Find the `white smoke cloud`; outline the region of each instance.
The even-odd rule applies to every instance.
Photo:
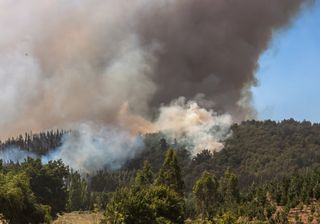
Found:
[[[244,114],[250,114],[250,92],[246,91],[255,81],[254,74],[259,56],[267,47],[274,29],[286,25],[302,4],[303,0],[279,0],[259,1],[245,0],[238,2],[220,0],[199,2],[195,0],[70,0],[41,1],[36,0],[0,0],[1,29],[0,42],[0,103],[1,107],[0,134],[1,139],[30,131],[36,132],[54,128],[76,129],[78,134],[66,135],[62,146],[43,160],[60,158],[75,169],[81,169],[85,172],[97,169],[107,165],[116,168],[125,160],[132,157],[142,143],[138,134],[164,132],[169,137],[186,143],[193,155],[202,149],[221,150],[223,140],[230,134],[229,130],[232,120],[229,114],[218,114],[209,108],[216,108],[220,111],[227,111],[239,120],[245,118]],[[199,96],[202,91],[207,97]],[[187,97],[175,100],[179,96]],[[186,101],[195,97],[195,101]],[[171,101],[173,103],[158,106]]]
[[[154,124],[157,128],[157,129],[166,134],[169,138],[173,138],[183,143],[186,143],[188,148],[191,152],[194,155],[205,149],[213,151],[220,151],[223,147],[222,141],[231,136],[230,127],[232,124],[232,119],[230,115],[226,114],[219,115],[212,110],[208,110],[200,107],[195,101],[187,101],[183,96],[172,102],[170,105],[161,107],[159,116]]]
[[[63,162],[72,168],[83,173],[90,173],[100,169],[106,168],[119,169],[128,159],[133,158],[136,153],[143,149],[143,139],[139,136],[133,136],[126,130],[115,127],[99,127],[93,124],[83,124],[78,127],[76,131],[64,135],[63,143],[61,147],[47,155],[41,158],[44,163],[50,160],[55,160],[62,159]]]
[[[144,148],[143,139],[143,134],[161,132],[167,136],[168,140],[176,140],[181,144],[185,145],[193,156],[205,149],[213,151],[220,151],[223,147],[223,141],[231,135],[230,128],[232,121],[231,116],[227,114],[219,115],[213,111],[202,108],[194,101],[188,101],[184,98],[180,97],[169,105],[163,106],[159,109],[159,115],[155,121],[148,120],[140,116],[128,113],[126,105],[124,105],[123,110],[119,115],[119,123],[124,126],[100,126],[95,123],[85,123],[71,127],[74,131],[65,135],[61,147],[43,157],[42,160],[45,163],[51,160],[62,159],[64,163],[68,165],[75,170],[79,170],[83,173],[90,173],[100,169],[106,168],[118,169],[128,160],[132,158]]]
[[[133,114],[128,111],[127,105],[124,106],[119,114],[119,123],[123,125],[123,127],[131,128],[131,134],[141,133],[143,134],[160,132],[165,133],[168,139],[175,139],[178,141],[187,145],[188,149],[193,155],[205,149],[213,151],[220,151],[223,147],[223,141],[232,134],[230,128],[233,122],[231,115],[227,114],[219,114],[210,109],[206,109],[202,107],[194,100],[187,100],[183,97],[177,98],[179,99],[174,100],[168,105],[162,105],[159,109],[157,118],[153,120],[149,120],[137,115]],[[204,102],[197,98],[202,104],[210,102]]]
[[[23,150],[20,149],[15,147],[8,147],[8,148],[1,150],[0,151],[0,160],[4,161],[5,162],[11,162],[9,161],[16,162],[22,162],[29,157],[32,158],[38,158],[36,157],[38,156],[33,153]]]

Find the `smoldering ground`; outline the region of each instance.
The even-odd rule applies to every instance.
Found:
[[[193,105],[208,112],[212,116],[231,116],[235,122],[254,116],[254,110],[251,106],[250,87],[256,83],[254,74],[258,66],[257,62],[262,52],[266,50],[274,32],[288,25],[302,9],[312,2],[307,0],[240,0],[183,0],[136,0],[128,1],[98,0],[44,1],[0,0],[1,26],[2,33],[0,40],[0,103],[1,107],[0,134],[3,138],[27,131],[38,131],[53,128],[73,127],[82,123],[90,122],[104,126],[115,126],[123,128],[131,133],[159,131],[159,120],[170,122],[161,115],[162,107],[175,106],[176,98],[185,97],[185,106],[179,106],[187,111]],[[176,135],[187,136],[180,133],[170,130]],[[213,132],[210,138],[218,140]],[[171,127],[163,123],[160,127]]]

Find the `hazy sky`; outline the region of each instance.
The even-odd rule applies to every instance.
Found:
[[[319,1],[312,10],[305,11],[293,25],[287,30],[277,34],[274,39],[271,48],[260,58],[260,68],[258,72],[258,86],[253,88],[254,98],[254,104],[257,109],[259,119],[272,119],[279,120],[289,118],[293,118],[299,120],[310,120],[316,122],[320,122],[320,6]]]

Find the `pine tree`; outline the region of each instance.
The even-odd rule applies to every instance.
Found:
[[[68,195],[67,208],[69,211],[73,211],[84,210],[88,209],[88,195],[89,197],[88,187],[86,181],[82,178],[78,172],[74,172],[73,171],[69,174]]]
[[[153,183],[154,175],[152,171],[151,165],[149,161],[145,160],[147,161],[144,161],[144,166],[142,170],[138,170],[135,179],[135,184],[138,186],[147,186],[152,184]]]
[[[157,179],[156,182],[157,185],[165,185],[177,192],[181,194],[183,193],[183,189],[184,185],[181,175],[181,171],[178,162],[177,158],[176,153],[173,149],[169,149],[166,153],[165,160],[161,168]]]
[[[222,178],[221,177],[219,185],[220,187],[220,191],[223,197],[224,202],[228,204],[236,202],[239,200],[238,177],[237,179],[237,176],[235,174],[230,171],[230,169],[227,169],[224,174]]]
[[[217,202],[218,196],[218,182],[216,177],[211,175],[210,176],[210,172],[204,171],[201,176],[196,182],[193,188],[193,192],[195,195],[197,199],[197,206],[202,218],[209,217],[210,217],[210,210],[211,206]]]

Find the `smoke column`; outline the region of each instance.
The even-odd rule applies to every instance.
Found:
[[[173,111],[182,116],[186,116],[196,109],[209,116],[205,119],[212,127],[216,127],[215,121],[225,129],[231,122],[231,117],[235,122],[255,116],[250,104],[251,97],[249,88],[257,82],[254,76],[260,54],[266,50],[274,32],[288,25],[301,9],[312,1],[304,0],[184,0],[68,0],[43,1],[31,0],[0,0],[1,27],[0,46],[0,118],[0,133],[1,139],[27,131],[38,131],[53,128],[70,128],[86,122],[112,127],[116,126],[127,130],[131,133],[144,133],[164,130],[176,136],[189,136],[196,145],[200,138],[207,142],[216,139],[224,139],[213,134],[209,138],[205,135],[196,137],[192,127],[181,126],[174,130],[165,122],[170,122],[164,116]],[[199,133],[208,133],[209,127],[204,124],[201,116],[195,126],[202,129]],[[184,105],[176,102],[184,96]]]

